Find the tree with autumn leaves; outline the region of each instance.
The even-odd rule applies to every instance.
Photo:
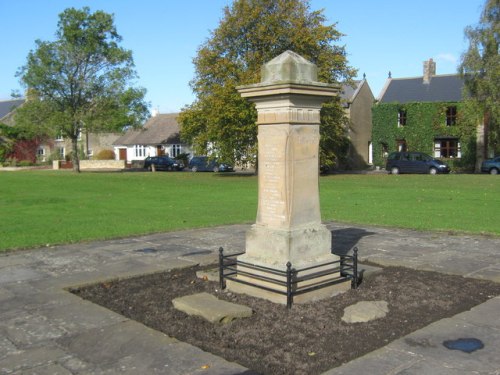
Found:
[[[260,82],[260,70],[262,65],[287,50],[292,50],[318,66],[318,81],[329,83],[349,82],[356,73],[347,63],[345,47],[337,44],[342,36],[335,25],[326,25],[326,19],[321,10],[311,11],[308,0],[235,0],[232,5],[224,8],[224,15],[217,29],[212,32],[210,38],[200,47],[194,60],[195,76],[190,84],[197,98],[192,104],[183,109],[179,118],[183,140],[193,145],[196,153],[201,154],[211,153],[226,161],[254,163],[257,147],[256,111],[253,104],[241,98],[235,87]],[[322,110],[321,137],[320,146],[322,163],[332,165],[344,151],[348,143],[345,134],[346,119],[338,96],[324,105]]]

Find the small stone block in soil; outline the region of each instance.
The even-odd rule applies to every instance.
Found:
[[[243,318],[252,316],[252,309],[246,306],[240,305],[217,299],[215,296],[204,292],[176,298],[172,300],[173,306],[177,309],[189,315],[199,316],[212,323],[228,323],[238,318]]]

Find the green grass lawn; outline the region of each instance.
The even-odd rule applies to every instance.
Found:
[[[0,172],[0,250],[31,247],[119,237],[174,230],[239,223],[251,223],[255,221],[257,202],[257,180],[255,176],[205,173],[82,173],[78,175],[64,171]],[[323,220],[411,228],[422,230],[442,230],[500,235],[500,177],[485,175],[405,175],[401,176],[379,175],[331,175],[320,178],[320,189]]]

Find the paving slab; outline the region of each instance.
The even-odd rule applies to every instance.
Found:
[[[402,371],[426,359],[419,355],[409,352],[394,351],[387,347],[384,347],[368,354],[362,357],[362,360],[356,360],[325,372],[321,375],[346,375],[361,374],[380,375],[397,374]],[[429,375],[433,373],[428,373]]]
[[[87,362],[95,363],[105,373],[112,373],[117,372],[127,374],[186,374],[193,373],[197,370],[201,370],[204,365],[214,369],[222,374],[234,374],[245,371],[244,367],[226,361],[187,344],[178,341],[164,334],[146,327],[139,323],[132,321],[128,321],[114,325],[92,330],[79,334],[62,338],[56,341],[61,347]]]
[[[11,374],[16,372],[23,374],[31,369],[41,366],[47,366],[65,358],[68,354],[62,350],[56,347],[47,345],[43,347],[34,347],[12,354],[8,355],[0,360],[0,374]]]
[[[476,372],[483,373],[492,373],[499,370],[498,362],[498,358],[500,351],[500,330],[473,325],[457,318],[451,318],[439,321],[411,334],[404,338],[390,344],[390,347],[397,350],[414,353],[421,356],[441,363],[444,367],[472,373]],[[451,350],[445,347],[443,343],[448,340],[456,340],[461,338],[474,338],[479,340],[484,343],[484,348],[468,353],[458,350]]]
[[[23,265],[23,266],[2,267],[0,275],[0,285],[3,284],[15,283],[24,281],[35,280],[43,279],[45,275],[29,267]]]
[[[24,375],[72,375],[73,373],[67,369],[57,364],[49,364],[45,365],[39,366],[29,369],[23,370],[22,373]]]
[[[362,323],[385,317],[389,311],[388,305],[387,301],[382,301],[361,301],[349,306],[344,309],[344,313],[341,320],[347,323]]]
[[[217,299],[216,297],[208,293],[199,293],[191,295],[185,296],[173,299],[172,302],[175,308],[189,315],[199,316],[212,323],[228,323],[239,318],[251,317],[253,313],[252,309],[246,306],[241,305]]]

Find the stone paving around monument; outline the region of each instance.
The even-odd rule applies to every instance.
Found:
[[[229,252],[243,251],[247,225],[230,226],[159,234],[146,236],[5,253],[0,256],[0,374],[22,373],[55,374],[137,374],[148,373],[171,374],[250,374],[245,368],[181,342],[70,294],[65,288],[192,265],[216,263],[219,245]],[[343,366],[330,370],[326,374],[368,373],[373,374],[469,374],[473,371],[491,374],[500,373],[500,297],[497,296],[467,312],[442,320]],[[383,265],[395,265],[454,274],[500,282],[500,238],[414,231],[331,223],[327,227],[332,231],[334,251],[343,253],[358,245],[362,261],[370,261]],[[441,342],[466,337],[480,338],[485,347],[470,354],[445,348]]]

